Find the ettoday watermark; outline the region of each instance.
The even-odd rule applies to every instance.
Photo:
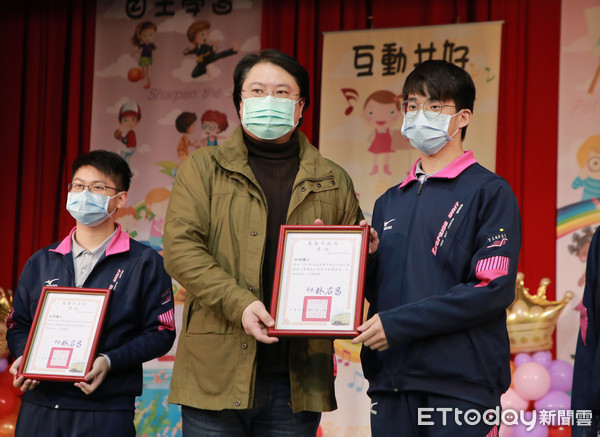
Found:
[[[449,407],[427,408],[418,408],[418,426],[446,425],[450,420],[459,426],[465,425],[470,426],[477,425],[482,422],[488,425],[516,425],[521,424],[525,426],[527,431],[531,431],[536,424],[557,426],[562,425],[571,425],[575,423],[579,426],[591,426],[592,418],[592,410],[543,410],[519,411],[512,409],[502,410],[498,407],[482,411],[474,409],[463,410]]]

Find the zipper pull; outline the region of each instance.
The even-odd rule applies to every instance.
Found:
[[[424,185],[424,183],[420,183],[420,184],[417,191],[417,195],[420,195]]]

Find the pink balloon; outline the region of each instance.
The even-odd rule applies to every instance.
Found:
[[[550,390],[557,390],[565,392],[570,392],[572,387],[573,370],[573,366],[568,362],[561,360],[554,360],[550,365],[548,369],[551,379]]]
[[[552,353],[549,351],[541,351],[535,353],[532,358],[533,361],[538,363],[542,365],[546,368],[548,368],[552,362]]]
[[[549,371],[543,365],[532,361],[524,363],[518,367],[516,369],[513,375],[513,384],[514,388],[519,395],[526,400],[537,400],[547,393],[551,383]]]
[[[517,411],[527,410],[529,405],[529,401],[522,398],[513,388],[509,388],[501,397],[501,405],[503,410],[511,409]]]
[[[517,367],[527,362],[528,362],[532,361],[532,357],[529,354],[525,353],[520,353],[516,355],[515,356],[513,360],[514,363]]]
[[[560,391],[554,390],[556,391],[550,391],[543,396],[539,399],[535,401],[534,405],[536,410],[556,411],[561,410],[567,410],[570,408],[571,398],[567,393]]]

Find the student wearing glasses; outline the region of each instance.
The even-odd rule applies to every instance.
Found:
[[[163,355],[172,347],[175,337],[172,285],[171,279],[164,269],[162,257],[153,249],[130,238],[115,222],[115,212],[125,205],[132,174],[126,161],[115,153],[97,149],[74,160],[66,207],[76,221],[76,226],[65,239],[38,251],[28,260],[22,272],[14,297],[14,308],[7,320],[7,338],[10,351],[16,359],[9,371],[15,376],[14,385],[24,392],[16,426],[16,436],[73,437],[83,435],[102,437],[111,436],[135,437],[136,433],[134,425],[135,397],[142,394],[142,363]],[[98,288],[112,291],[92,370],[85,376],[85,382],[64,382],[31,380],[17,374],[43,286]]]
[[[327,225],[356,225],[361,221],[362,215],[350,177],[342,168],[322,156],[297,129],[310,100],[308,73],[295,59],[277,50],[270,49],[243,57],[234,70],[233,101],[242,123],[219,147],[206,147],[194,151],[180,166],[172,190],[164,230],[164,254],[167,271],[187,290],[182,326],[171,383],[169,402],[182,405],[183,436],[262,437],[284,436],[315,437],[321,413],[336,408],[333,381],[333,342],[327,339],[278,338],[267,335],[267,328],[275,323],[269,314],[280,224],[309,225],[319,219]]]
[[[366,296],[370,304],[368,319],[359,329],[361,333],[352,343],[363,343],[361,357],[364,373],[369,382],[372,433],[374,437],[397,436],[474,437],[497,436],[498,428],[484,412],[500,406],[500,397],[510,385],[510,347],[506,324],[506,308],[513,302],[521,236],[520,218],[516,198],[505,180],[478,164],[471,151],[464,151],[462,142],[473,113],[475,86],[469,74],[457,65],[439,60],[430,60],[419,65],[408,76],[403,87],[403,134],[420,153],[407,178],[383,194],[375,203],[372,224],[379,236],[379,246],[368,262]],[[470,414],[468,424],[463,413],[470,410]],[[480,420],[472,420],[479,413]]]

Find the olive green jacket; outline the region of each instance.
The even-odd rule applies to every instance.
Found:
[[[183,318],[171,383],[169,402],[209,410],[249,408],[252,404],[256,367],[257,340],[245,333],[241,323],[242,312],[250,303],[261,298],[262,282],[261,274],[266,234],[267,212],[265,197],[247,161],[247,149],[243,141],[242,130],[239,126],[221,146],[197,149],[181,164],[174,183],[164,227],[164,252],[165,266],[170,275],[187,290]],[[327,225],[356,225],[362,216],[350,177],[341,167],[324,158],[302,133],[297,132],[300,145],[300,167],[293,186],[286,224],[312,224],[317,217]],[[290,342],[289,360],[293,411],[329,411],[336,408],[333,381],[333,345],[331,340],[292,338]]]

